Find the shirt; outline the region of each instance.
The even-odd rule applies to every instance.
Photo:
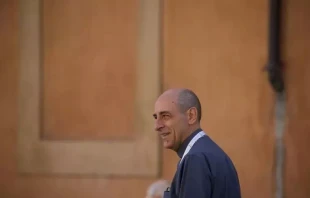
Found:
[[[229,157],[209,136],[205,135],[196,142],[188,153],[179,163],[169,191],[165,191],[164,198],[241,198],[240,186],[237,172],[232,161]],[[190,135],[181,145],[177,152],[178,156],[182,158],[187,146],[193,137],[201,131],[201,128]]]

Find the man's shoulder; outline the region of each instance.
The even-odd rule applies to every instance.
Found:
[[[190,152],[184,157],[184,161],[195,162],[202,162],[206,161],[206,154],[203,152]]]
[[[208,166],[208,167],[212,169],[224,168],[224,169],[229,167],[229,169],[234,166],[234,165],[231,159],[228,154],[209,137],[205,136],[198,141],[194,145],[188,154],[189,155],[184,158],[187,158],[186,161],[194,160],[196,163],[200,163]]]
[[[201,151],[198,151],[194,152],[190,152],[186,155],[182,161],[182,166],[189,167],[191,167],[206,166],[210,168],[210,164],[215,163],[219,163],[221,161],[220,157],[208,152]]]
[[[216,151],[200,150],[193,150],[193,151],[188,153],[184,158],[185,161],[190,161],[201,162],[199,163],[205,162],[209,164],[211,162],[221,163],[222,160],[222,162],[226,161],[226,158],[229,158],[224,151]]]
[[[225,151],[215,142],[207,135],[205,135],[205,136],[199,139],[193,146],[190,151],[190,154],[205,156],[205,157],[218,158],[227,157],[227,155]]]

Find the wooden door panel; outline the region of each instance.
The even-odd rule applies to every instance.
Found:
[[[58,126],[53,130],[58,130],[62,123],[68,123],[72,125],[79,125],[82,121],[70,116],[74,114],[89,120],[97,120],[99,124],[101,119],[117,125],[126,125],[127,109],[134,119],[134,127],[135,133],[133,140],[123,141],[119,140],[111,142],[111,140],[95,141],[86,140],[82,141],[44,141],[41,137],[41,116],[40,112],[42,108],[40,98],[42,72],[40,72],[41,46],[45,46],[45,43],[40,43],[40,18],[41,9],[39,1],[21,1],[22,20],[21,25],[21,60],[20,107],[19,148],[20,152],[19,159],[19,166],[22,170],[27,172],[78,174],[132,175],[157,176],[159,171],[158,156],[158,143],[156,134],[152,132],[153,121],[149,113],[152,112],[153,104],[158,94],[159,88],[158,57],[157,46],[152,44],[157,41],[157,35],[149,32],[155,29],[146,29],[149,22],[156,22],[158,14],[147,21],[142,21],[139,28],[141,36],[139,41],[132,40],[130,45],[126,45],[126,41],[136,37],[138,28],[134,26],[128,30],[127,39],[118,41],[118,37],[106,38],[109,42],[102,42],[100,47],[101,36],[105,37],[105,31],[100,35],[100,20],[108,18],[103,15],[97,19],[87,18],[94,10],[86,7],[107,6],[107,10],[116,6],[123,6],[122,2],[108,4],[111,1],[94,1],[86,6],[81,2],[80,6],[63,5],[46,1],[42,11],[55,14],[44,14],[44,36],[47,45],[44,49],[43,63],[48,64],[43,67],[47,73],[43,88],[44,108],[44,118],[56,118],[61,122],[54,125],[49,124],[54,121],[46,120],[42,122],[48,126]],[[92,84],[99,83],[98,69],[116,67],[120,70],[127,71],[126,56],[138,61],[129,61],[130,78],[135,79],[135,83],[130,81],[127,88],[123,83],[104,94],[97,85],[95,88]],[[117,114],[109,112],[114,110],[116,102],[101,104],[99,100],[93,101],[82,100],[85,96],[96,100],[98,91],[102,97],[112,97],[114,93],[122,92],[126,95],[116,97],[115,101],[120,102],[119,98],[126,98],[128,89],[134,92],[134,100],[129,96],[129,102],[134,102],[130,106],[134,106],[135,112],[131,113],[128,108],[122,109],[126,112],[123,118],[120,110],[116,110]],[[103,125],[98,126],[89,124],[93,130],[104,130],[104,133],[117,133],[121,128],[110,125],[106,128],[103,120]],[[105,23],[107,34],[114,34],[122,36],[118,31],[127,31],[113,27],[120,27],[114,23]],[[76,42],[89,45],[83,55],[77,51],[78,46],[71,46]],[[74,20],[87,20],[87,23],[94,23],[89,27],[74,25]],[[77,109],[86,104],[85,109],[90,114],[83,114],[82,111],[68,112],[67,109]],[[121,63],[113,60],[119,60],[110,55],[118,56],[126,52],[125,61]],[[127,46],[118,54],[114,48],[121,45]],[[152,37],[154,41],[146,43],[144,35]],[[113,116],[109,118],[101,115],[97,110]],[[136,11],[129,13],[134,15],[133,19],[140,8],[136,5]],[[141,17],[148,11],[148,7],[142,7],[143,13]],[[143,56],[149,55],[150,60],[145,61]],[[120,75],[114,68],[114,73],[108,75]],[[78,79],[75,83],[71,81],[72,77]],[[107,60],[111,62],[109,66],[105,66]],[[75,103],[70,99],[75,99],[81,103]],[[73,128],[64,128],[68,130],[77,131]],[[81,12],[73,11],[68,14],[73,9],[77,9]],[[91,42],[97,40],[98,46]],[[125,18],[128,12],[122,12]],[[75,90],[79,90],[79,95],[75,94]],[[59,134],[68,132],[60,130]],[[86,29],[90,33],[83,34]],[[88,77],[93,72],[93,78]],[[95,54],[96,61],[92,62]],[[44,91],[50,87],[51,91]],[[73,36],[76,40],[71,42]],[[87,137],[88,133],[81,135]],[[78,72],[81,67],[83,72]],[[45,28],[51,25],[51,29]],[[137,58],[131,58],[137,54]],[[67,74],[66,70],[72,71]],[[115,120],[121,121],[116,124]],[[76,59],[71,60],[74,55]],[[62,18],[69,18],[68,21]],[[112,39],[116,40],[115,45]],[[67,49],[70,52],[64,53]],[[134,53],[127,53],[134,50]],[[76,1],[70,3],[76,4]],[[131,10],[130,6],[126,8]]]
[[[310,127],[310,94],[309,90],[310,82],[310,39],[309,41],[310,27],[309,19],[310,17],[310,2],[307,0],[298,1],[286,0],[284,5],[283,22],[283,61],[285,68],[286,76],[287,98],[288,102],[287,107],[287,122],[285,134],[285,158],[284,165],[285,169],[284,176],[284,190],[286,198],[306,198],[310,197],[310,161],[309,157]]]
[[[71,1],[57,2],[48,0],[42,2],[41,22],[43,30],[41,34],[42,40],[42,85],[43,89],[42,100],[43,124],[42,135],[44,139],[94,140],[105,139],[130,140],[134,134],[134,107],[136,87],[136,77],[137,50],[132,50],[137,48],[138,15],[139,5],[138,0],[123,1],[119,0],[115,1]]]
[[[274,162],[274,153],[273,110],[274,98],[263,69],[267,59],[266,53],[267,45],[267,2],[261,1],[249,1],[241,0],[232,2],[224,1],[208,1],[196,0],[192,1],[180,0],[165,1],[164,8],[164,54],[163,83],[165,89],[173,87],[187,87],[194,90],[200,96],[203,111],[202,116],[202,125],[204,129],[231,157],[236,165],[240,178],[243,197],[247,198],[273,198],[274,174],[273,170]],[[165,152],[165,159],[175,155],[171,152]],[[170,165],[171,171],[174,166]]]

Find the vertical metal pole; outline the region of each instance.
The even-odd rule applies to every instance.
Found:
[[[275,113],[275,119],[276,117],[275,124],[275,129],[276,135],[275,133],[276,139],[276,160],[275,158],[276,166],[276,198],[283,198],[283,187],[284,159],[285,154],[284,152],[283,135],[284,137],[285,123],[286,103],[286,99],[284,94],[282,93],[278,93],[277,96],[276,100]]]
[[[281,54],[280,49],[281,16],[281,0],[269,0],[269,31],[268,60],[267,69],[269,77],[269,81],[276,94],[275,113],[275,125],[276,147],[276,155],[275,160],[276,166],[276,198],[283,198],[283,176],[284,154],[284,149],[283,140],[285,121],[285,115],[286,103],[284,90],[283,69],[281,64],[280,55]]]
[[[271,83],[272,87],[275,91],[276,92],[280,93],[284,91],[283,70],[283,68],[281,64],[280,55],[281,51],[280,50],[280,44],[281,16],[281,0],[269,0],[269,27],[268,32],[269,30],[268,38],[269,36],[268,49],[268,61],[266,69],[267,69],[269,76],[269,82]]]

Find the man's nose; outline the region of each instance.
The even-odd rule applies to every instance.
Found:
[[[158,119],[156,120],[155,121],[155,131],[160,131],[164,126],[162,122]]]

